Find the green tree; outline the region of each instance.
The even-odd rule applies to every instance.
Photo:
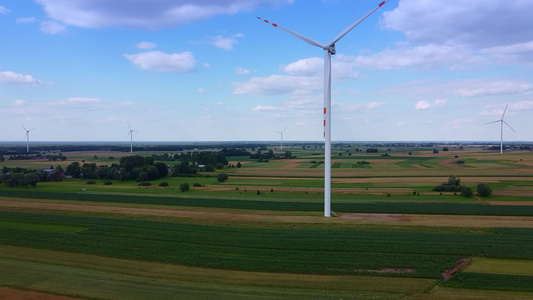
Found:
[[[168,175],[168,169],[166,164],[162,162],[157,162],[153,165],[157,168],[158,172],[160,178],[165,177]]]
[[[492,194],[492,190],[488,184],[486,183],[481,183],[477,185],[477,192],[479,196],[484,197],[490,197]]]
[[[225,173],[218,173],[217,176],[217,181],[223,183],[221,182],[225,182],[228,178],[228,175]]]
[[[71,164],[66,167],[66,175],[69,175],[73,177],[74,178],[79,178],[81,174],[81,170],[80,163],[78,162],[72,162]]]
[[[448,180],[448,185],[453,186],[460,186],[460,179],[453,175],[451,175]]]
[[[153,180],[158,178],[159,176],[158,168],[156,166],[152,165],[148,165],[145,169],[145,171],[148,175],[149,180]]]

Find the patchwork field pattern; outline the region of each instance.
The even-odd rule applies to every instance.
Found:
[[[323,157],[315,150],[300,150],[286,146],[299,158],[261,162],[237,156],[230,164],[242,161],[242,168],[224,168],[230,179],[220,184],[210,172],[197,177],[168,177],[154,182],[152,187],[139,187],[135,181],[88,184],[82,179],[65,179],[61,182],[41,182],[34,188],[10,188],[0,185],[0,278],[1,294],[23,290],[43,293],[48,297],[69,297],[85,299],[144,299],[149,298],[218,299],[333,299],[346,298],[369,299],[447,299],[452,298],[499,299],[504,295],[518,299],[533,299],[533,155],[529,152],[507,152],[503,155],[488,151],[472,150],[434,151],[421,149],[381,151],[377,154],[360,153],[347,146],[333,148],[332,183],[332,207],[337,217],[323,218]],[[458,193],[433,191],[434,187],[447,181],[450,174],[459,178],[461,185],[474,188],[479,183],[489,183],[493,191],[492,197],[463,197]],[[101,153],[70,154],[63,166],[79,159],[109,164],[108,156],[120,157],[119,153]],[[49,162],[24,161],[25,167],[51,166]],[[183,193],[178,188],[181,183],[190,183],[191,191]],[[460,269],[457,264],[466,259],[469,265]],[[158,187],[160,181],[168,181],[169,187]],[[15,166],[17,161],[6,161],[5,166]]]

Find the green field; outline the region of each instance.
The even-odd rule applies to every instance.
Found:
[[[333,149],[332,180],[332,207],[337,217],[323,218],[323,157],[318,149],[289,148],[297,158],[258,162],[245,157],[231,157],[230,165],[242,161],[243,167],[217,170],[229,174],[227,182],[217,182],[215,173],[205,172],[193,177],[168,177],[153,181],[151,187],[141,187],[134,181],[114,180],[112,185],[104,185],[101,179],[89,185],[85,179],[64,179],[59,182],[39,182],[36,187],[8,187],[0,184],[0,270],[0,286],[89,299],[171,299],[178,295],[184,299],[447,299],[451,298],[498,299],[504,294],[519,299],[533,299],[533,154],[529,152],[508,152],[503,155],[475,149],[434,153],[427,149],[380,150],[380,154],[365,154],[345,145]],[[433,187],[446,182],[451,174],[457,176],[463,186],[475,187],[478,183],[489,183],[493,191],[492,197],[464,197],[456,192],[433,192]],[[62,166],[81,160],[103,164],[117,163],[122,154],[96,153],[65,153],[68,158]],[[46,161],[6,161],[2,163],[2,167],[49,168],[51,163]],[[468,266],[452,271],[458,262],[469,258]],[[181,192],[178,186],[188,182],[192,188],[187,192]],[[168,182],[168,187],[159,187],[161,181]]]

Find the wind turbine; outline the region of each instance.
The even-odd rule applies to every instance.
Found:
[[[501,130],[500,150],[500,154],[504,153],[503,152],[503,126],[504,124],[507,126],[516,133],[516,132],[508,123],[504,121],[504,117],[507,109],[508,108],[508,104],[507,104],[502,115],[501,119],[494,121],[486,123],[483,124],[485,125],[500,122]]]
[[[126,137],[126,139],[129,135],[130,139],[130,153],[133,153],[133,146],[132,142],[133,138],[133,132],[139,132],[137,131],[132,129],[129,123],[129,120],[128,122],[129,132]]]
[[[281,131],[274,131],[280,134],[281,135],[281,139],[280,150],[283,150],[283,133],[286,129],[286,127]]]
[[[32,131],[36,129],[37,128],[35,128],[28,130],[21,124],[21,125],[24,129],[25,130],[25,134],[24,139],[26,140],[27,146],[27,152],[29,152],[29,135],[30,131]]]
[[[345,29],[330,42],[326,44],[322,44],[304,36],[280,26],[267,20],[257,17],[258,19],[270,24],[279,29],[283,30],[308,44],[324,49],[324,127],[325,149],[325,162],[324,166],[325,170],[324,189],[324,217],[331,217],[331,55],[336,54],[335,43],[337,42],[355,27],[374,12],[386,3],[389,0],[384,0],[380,4],[358,20]]]

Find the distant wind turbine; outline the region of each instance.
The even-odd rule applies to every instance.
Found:
[[[281,135],[281,139],[280,150],[283,150],[283,133],[286,129],[286,127],[281,131],[274,131],[280,134]]]
[[[503,152],[503,126],[504,124],[507,126],[516,133],[516,132],[508,123],[504,121],[504,117],[508,107],[508,104],[507,104],[501,117],[501,119],[494,121],[486,123],[483,124],[485,125],[500,122],[501,130],[500,149],[500,154],[504,153]]]
[[[129,135],[130,139],[130,153],[133,153],[133,132],[139,132],[137,131],[132,129],[129,123],[129,121],[126,123],[128,123],[129,131],[126,137],[126,139]]]
[[[28,130],[21,124],[21,125],[24,129],[25,130],[25,134],[24,139],[26,140],[27,146],[27,152],[29,152],[29,135],[30,131],[32,131],[36,129],[37,128],[35,128]]]
[[[345,29],[330,42],[326,44],[322,44],[278,25],[267,20],[262,19],[259,17],[256,18],[283,30],[308,44],[324,49],[324,127],[325,149],[325,162],[324,166],[325,170],[324,197],[324,217],[331,217],[331,55],[336,54],[335,43],[337,42],[355,27],[374,12],[386,3],[389,0],[384,0],[380,4],[358,20]]]

